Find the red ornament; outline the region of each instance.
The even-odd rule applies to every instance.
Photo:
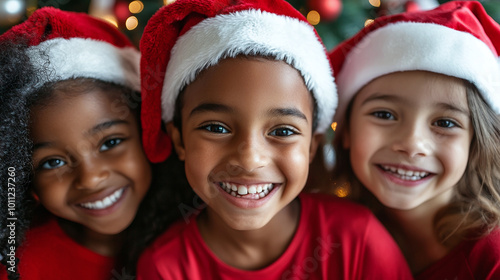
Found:
[[[321,21],[331,21],[337,18],[340,14],[342,10],[342,1],[340,0],[308,0],[308,6],[310,10],[313,10],[317,11],[320,15],[321,19]]]
[[[116,1],[113,8],[115,16],[120,24],[120,25],[124,24],[126,20],[131,14],[129,10],[129,2],[126,0],[120,0]]]
[[[406,13],[407,12],[413,12],[421,10],[418,4],[414,1],[408,1],[405,6]]]

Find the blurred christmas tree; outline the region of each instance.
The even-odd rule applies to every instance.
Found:
[[[327,48],[331,49],[340,42],[352,36],[372,20],[380,16],[421,9],[431,9],[447,1],[441,0],[342,0],[288,0],[292,5],[306,15],[311,23],[315,25],[318,33],[322,38]],[[500,22],[500,2],[497,0],[486,0],[480,1],[490,15],[498,22]]]
[[[311,23],[315,25],[327,48],[331,49],[343,40],[353,35],[373,19],[383,15],[418,9],[429,9],[448,1],[440,0],[336,0],[288,0],[291,4],[306,16]],[[4,32],[9,28],[25,19],[35,10],[40,7],[51,6],[70,11],[84,12],[108,20],[114,24],[130,37],[137,46],[148,19],[162,6],[170,3],[176,0],[144,0],[140,1],[122,0],[0,0],[0,34]],[[490,15],[500,23],[500,5],[499,0],[483,0],[481,2]]]

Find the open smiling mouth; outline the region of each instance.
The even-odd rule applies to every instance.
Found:
[[[402,180],[411,181],[416,181],[421,180],[429,176],[431,173],[426,172],[424,171],[420,171],[406,170],[404,169],[391,166],[379,165],[380,168],[394,176]]]
[[[79,204],[81,207],[94,210],[100,210],[105,209],[115,204],[122,196],[125,188],[121,188],[116,191],[110,195],[106,197],[101,200],[99,200],[92,202],[88,202]]]
[[[271,183],[266,184],[262,184],[242,185],[225,182],[218,182],[217,185],[230,194],[235,197],[239,197],[251,199],[260,199],[265,197],[274,189],[275,185]]]

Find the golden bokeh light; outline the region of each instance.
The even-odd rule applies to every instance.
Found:
[[[144,9],[144,5],[142,1],[132,1],[129,5],[129,10],[130,12],[135,14],[139,13]]]
[[[341,197],[345,197],[349,195],[349,184],[346,183],[336,188],[335,187],[334,193],[336,196]]]
[[[372,6],[376,7],[380,7],[381,3],[381,1],[379,0],[369,0],[369,2]]]
[[[313,10],[312,10],[307,14],[307,18],[308,22],[312,25],[317,25],[320,21],[320,15],[317,11]]]
[[[125,25],[128,30],[134,30],[138,25],[138,20],[135,16],[131,16],[126,20]]]
[[[333,122],[331,125],[332,130],[335,131],[336,131],[337,126],[337,122]]]

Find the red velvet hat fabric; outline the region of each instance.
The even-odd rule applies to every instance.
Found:
[[[41,86],[43,82],[53,82],[77,77],[92,78],[127,86],[139,91],[140,87],[139,66],[140,54],[124,34],[109,23],[83,13],[69,12],[50,7],[46,7],[37,10],[24,22],[13,27],[1,36],[0,40],[7,40],[17,43],[29,45],[28,52],[34,66],[44,70],[39,72],[47,75],[40,77],[41,82],[33,87]]]

